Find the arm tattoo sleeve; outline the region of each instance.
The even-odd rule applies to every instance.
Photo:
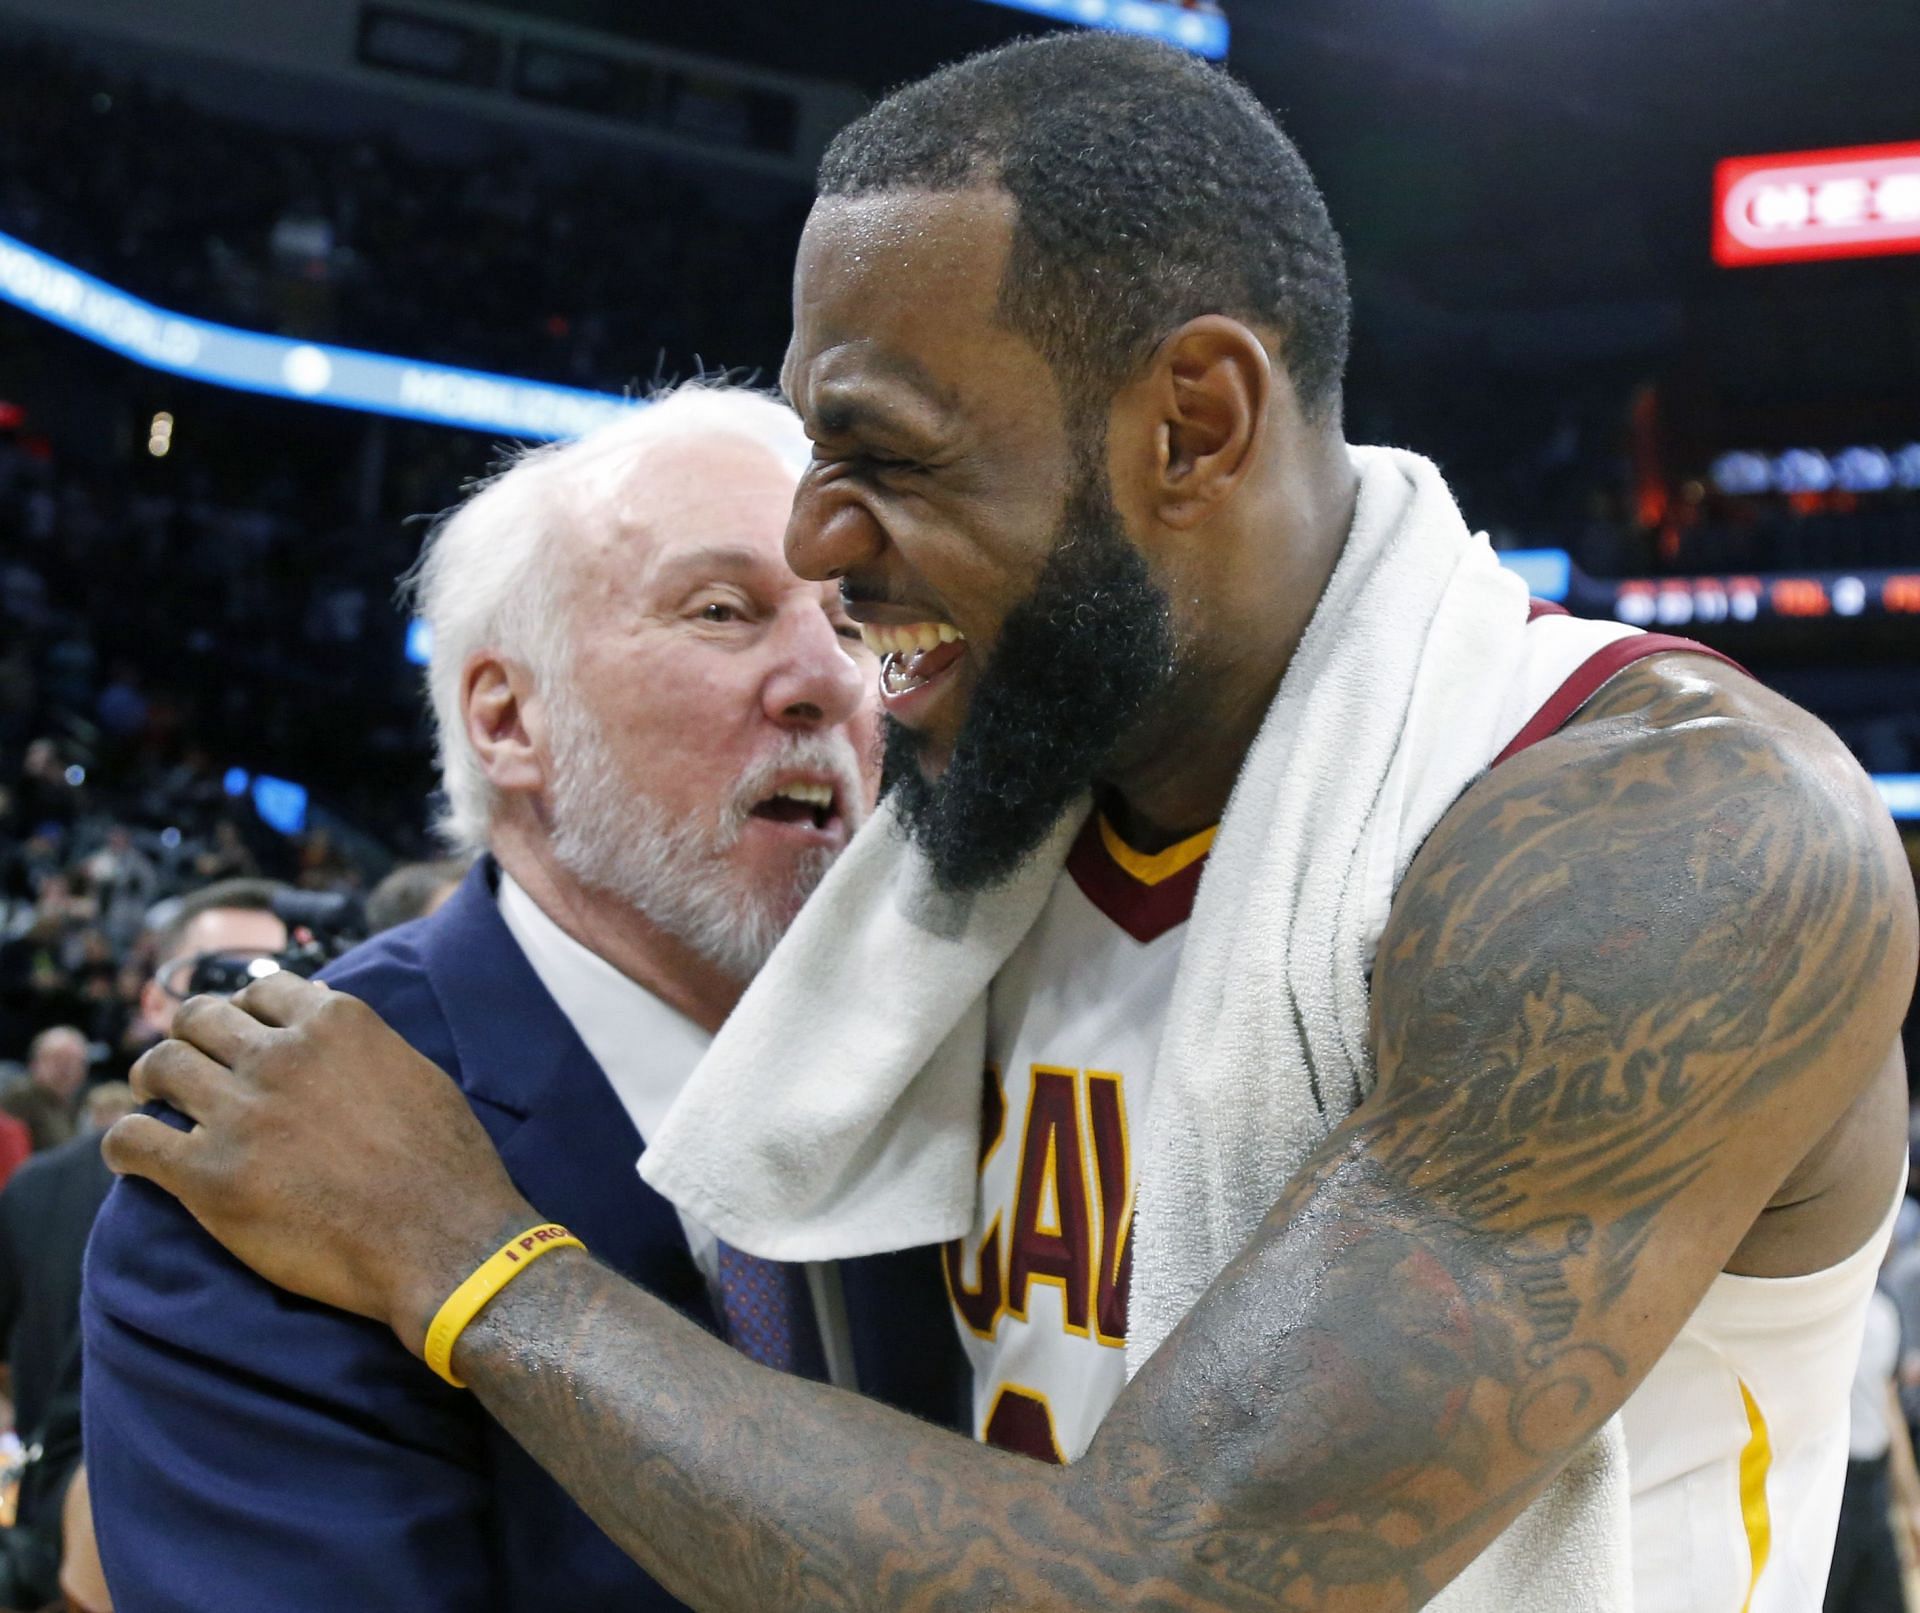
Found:
[[[493,1411],[635,1558],[702,1613],[811,1609],[952,1613],[1005,1609],[1417,1609],[1529,1501],[1645,1375],[1809,1139],[1823,1133],[1886,1055],[1912,975],[1913,923],[1903,870],[1863,780],[1777,727],[1722,716],[1684,681],[1667,708],[1551,741],[1477,785],[1448,816],[1405,880],[1375,966],[1376,1091],[1285,1187],[1262,1229],[1124,1394],[1082,1462],[1061,1470],[974,1445],[838,1391],[776,1377],[737,1357],[585,1259],[562,1253],[532,1269],[469,1332],[456,1363]]]

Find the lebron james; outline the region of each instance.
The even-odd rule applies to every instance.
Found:
[[[1519,598],[1500,618],[1514,653],[1512,721],[1468,756],[1425,741],[1466,783],[1405,858],[1382,863],[1351,1094],[1322,1091],[1325,1134],[1261,1199],[1262,1218],[1147,1360],[1126,1372],[1141,1131],[1182,973],[1203,943],[1230,960],[1288,936],[1199,934],[1258,739],[1364,525],[1378,450],[1349,451],[1339,417],[1348,305],[1341,251],[1312,178],[1273,121],[1230,78],[1166,50],[1078,34],[1007,47],[902,89],[837,138],[801,245],[784,388],[817,445],[787,539],[798,572],[836,580],[884,661],[889,811],[865,836],[898,833],[955,912],[992,901],[1056,846],[1061,869],[985,991],[982,1053],[957,1100],[981,1116],[970,1219],[942,1255],[974,1382],[974,1442],[748,1362],[552,1234],[523,1268],[494,1254],[537,1228],[456,1090],[359,1004],[281,975],[185,1010],[137,1079],[195,1126],[132,1116],[107,1139],[111,1164],[169,1189],[238,1257],[290,1290],[377,1319],[471,1390],[647,1570],[698,1610],[1323,1609],[1338,1613],[1443,1606],[1610,1429],[1623,1434],[1632,1500],[1627,1537],[1594,1547],[1546,1522],[1551,1561],[1598,1563],[1584,1589],[1518,1563],[1469,1605],[1779,1613],[1818,1605],[1846,1453],[1846,1396],[1868,1291],[1904,1183],[1906,1087],[1895,1036],[1916,974],[1914,894],[1896,837],[1866,777],[1821,725],[1698,646],[1624,633],[1563,655],[1579,631]],[[887,987],[815,1003],[812,1019],[884,1022]],[[1354,749],[1411,744],[1357,719]]]

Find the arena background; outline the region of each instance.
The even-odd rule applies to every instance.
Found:
[[[0,1],[0,1060],[18,1061],[39,1028],[75,1022],[92,1038],[92,1078],[117,1076],[139,1048],[140,915],[151,901],[217,875],[258,869],[318,890],[366,890],[398,860],[427,855],[431,768],[416,666],[422,648],[393,599],[426,526],[508,443],[577,430],[655,379],[721,370],[772,380],[788,329],[788,274],[817,156],[832,132],[886,87],[982,44],[1082,22],[1151,32],[1230,63],[1281,116],[1321,178],[1348,246],[1357,306],[1348,435],[1427,452],[1534,589],[1582,611],[1683,630],[1723,649],[1832,724],[1874,774],[1920,856],[1920,259],[1920,7],[1753,0],[1249,0],[1234,9],[1125,0],[817,0],[813,3],[417,0]],[[1843,150],[1751,179],[1729,159]]]

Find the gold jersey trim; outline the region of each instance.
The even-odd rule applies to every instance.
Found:
[[[1771,1519],[1766,1487],[1772,1460],[1771,1444],[1767,1423],[1745,1381],[1737,1378],[1750,1433],[1739,1459],[1740,1498],[1743,1521],[1750,1554],[1750,1580],[1740,1613],[1749,1613],[1754,1595],[1769,1558],[1771,1546]]]
[[[1125,842],[1104,815],[1099,814],[1098,825],[1103,844],[1109,855],[1131,878],[1150,887],[1171,878],[1208,854],[1217,832],[1217,826],[1203,830],[1157,853],[1149,854],[1139,852]]]

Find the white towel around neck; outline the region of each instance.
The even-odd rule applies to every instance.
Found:
[[[1528,611],[1526,589],[1467,528],[1435,467],[1402,450],[1353,448],[1361,485],[1351,535],[1239,777],[1210,854],[1190,921],[1143,1130],[1129,1315],[1128,1370],[1136,1372],[1258,1226],[1286,1180],[1373,1085],[1367,976],[1394,888],[1434,824],[1514,734]],[[944,1241],[964,1234],[973,1219],[988,985],[1044,907],[1088,808],[1083,800],[1009,882],[965,899],[942,894],[886,804],[857,836],[726,1023],[640,1163],[649,1183],[730,1242],[771,1258],[817,1261]],[[1631,1606],[1626,1452],[1616,1419],[1431,1606],[1446,1613],[1617,1613]]]

